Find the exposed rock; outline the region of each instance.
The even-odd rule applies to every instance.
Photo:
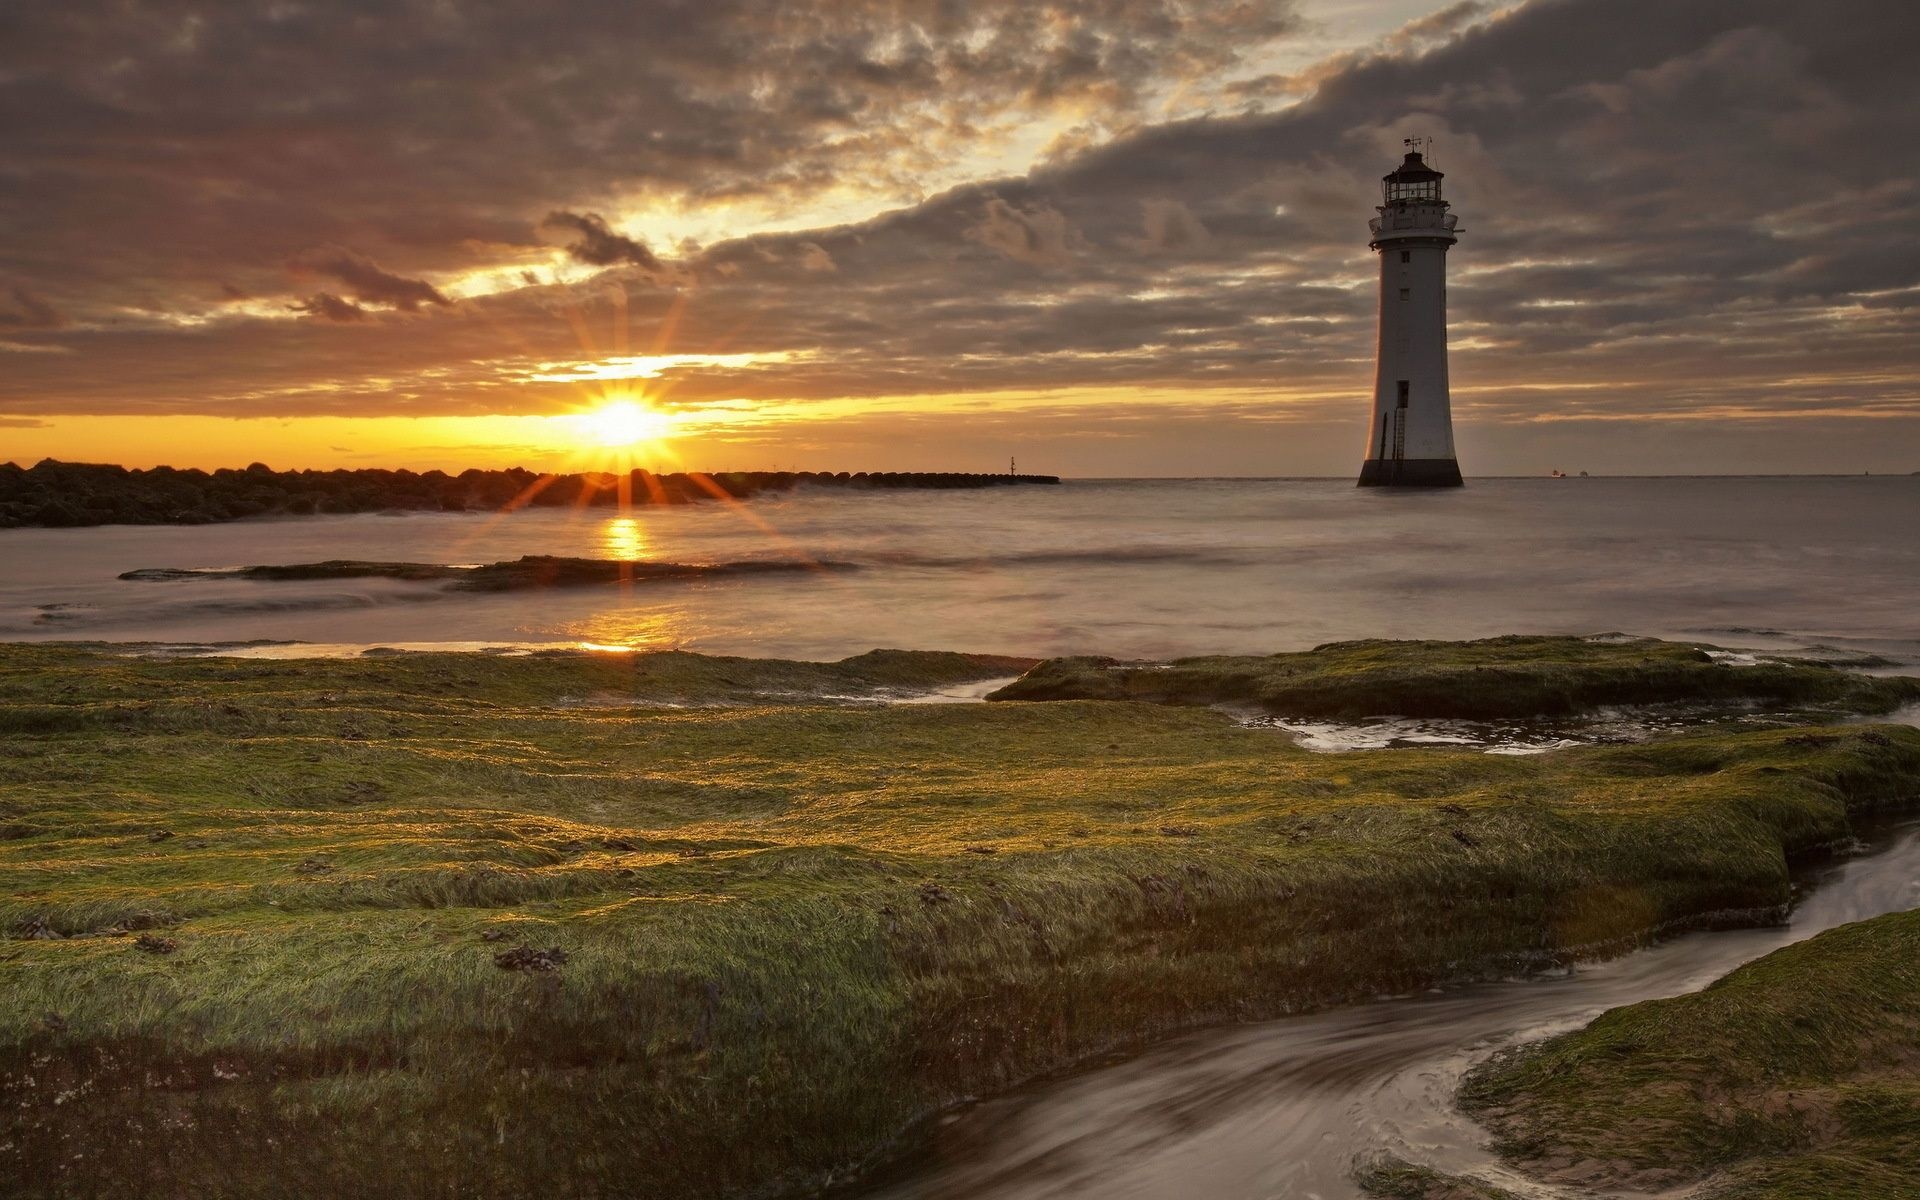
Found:
[[[479,565],[447,565],[427,563],[356,560],[328,560],[310,563],[260,565],[236,568],[142,568],[121,573],[119,580],[138,582],[175,582],[198,579],[240,579],[272,582],[382,578],[406,582],[436,584],[449,591],[495,592],[615,584],[641,584],[673,580],[854,569],[851,564],[798,559],[754,560],[699,564],[527,555],[519,559]],[[392,649],[377,648],[381,653],[394,654]]]
[[[550,972],[556,970],[568,961],[568,956],[563,949],[551,948],[537,951],[525,945],[520,945],[495,955],[494,959],[495,965],[503,969],[537,972]]]

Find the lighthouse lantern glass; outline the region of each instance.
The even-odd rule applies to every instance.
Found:
[[[1386,200],[1389,204],[1399,202],[1436,201],[1440,200],[1440,184],[1438,180],[1402,181],[1389,178],[1386,184]]]

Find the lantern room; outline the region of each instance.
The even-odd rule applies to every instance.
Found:
[[[1397,169],[1383,177],[1383,202],[1390,207],[1416,203],[1442,203],[1441,184],[1443,174],[1426,165],[1421,150],[1409,150],[1403,162]]]

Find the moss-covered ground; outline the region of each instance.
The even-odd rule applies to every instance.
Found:
[[[1260,656],[1210,656],[1147,664],[1088,657],[1050,659],[991,697],[997,700],[1126,699],[1179,704],[1240,704],[1291,716],[1349,718],[1386,714],[1487,719],[1557,716],[1608,705],[1753,703],[1771,705],[1837,706],[1858,712],[1885,712],[1920,699],[1920,680],[1901,677],[1869,677],[1813,662],[1770,660],[1734,669],[1702,647],[1652,639],[1507,636],[1467,642],[1369,640],[1328,644],[1310,651]]]
[[[1465,1099],[1496,1130],[1506,1151],[1544,1173],[1598,1185],[1662,1188],[1711,1178],[1710,1194],[1723,1200],[1894,1200],[1920,1198],[1920,910],[1842,926],[1743,966],[1702,992],[1629,1006],[1472,1077]]]
[[[1846,838],[1856,816],[1920,797],[1920,731],[1871,724],[1723,733],[1522,758],[1433,750],[1319,756],[1202,708],[1107,702],[878,707],[817,698],[1013,674],[1010,660],[882,652],[828,665],[686,656],[405,655],[354,660],[138,659],[77,647],[0,647],[0,1157],[8,1191],[18,1194],[750,1196],[822,1181],[881,1150],[916,1118],[1097,1052],[1205,1022],[1257,1017],[1595,952],[1680,922],[1776,910],[1788,898],[1787,858]]]

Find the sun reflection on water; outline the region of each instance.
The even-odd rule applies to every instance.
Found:
[[[610,559],[634,562],[641,561],[649,557],[652,546],[639,519],[629,516],[608,519],[601,532],[601,542],[604,556]]]
[[[622,608],[597,613],[584,620],[568,625],[564,631],[576,638],[579,649],[607,653],[675,649],[684,648],[696,629],[690,614],[676,609],[649,611]]]

